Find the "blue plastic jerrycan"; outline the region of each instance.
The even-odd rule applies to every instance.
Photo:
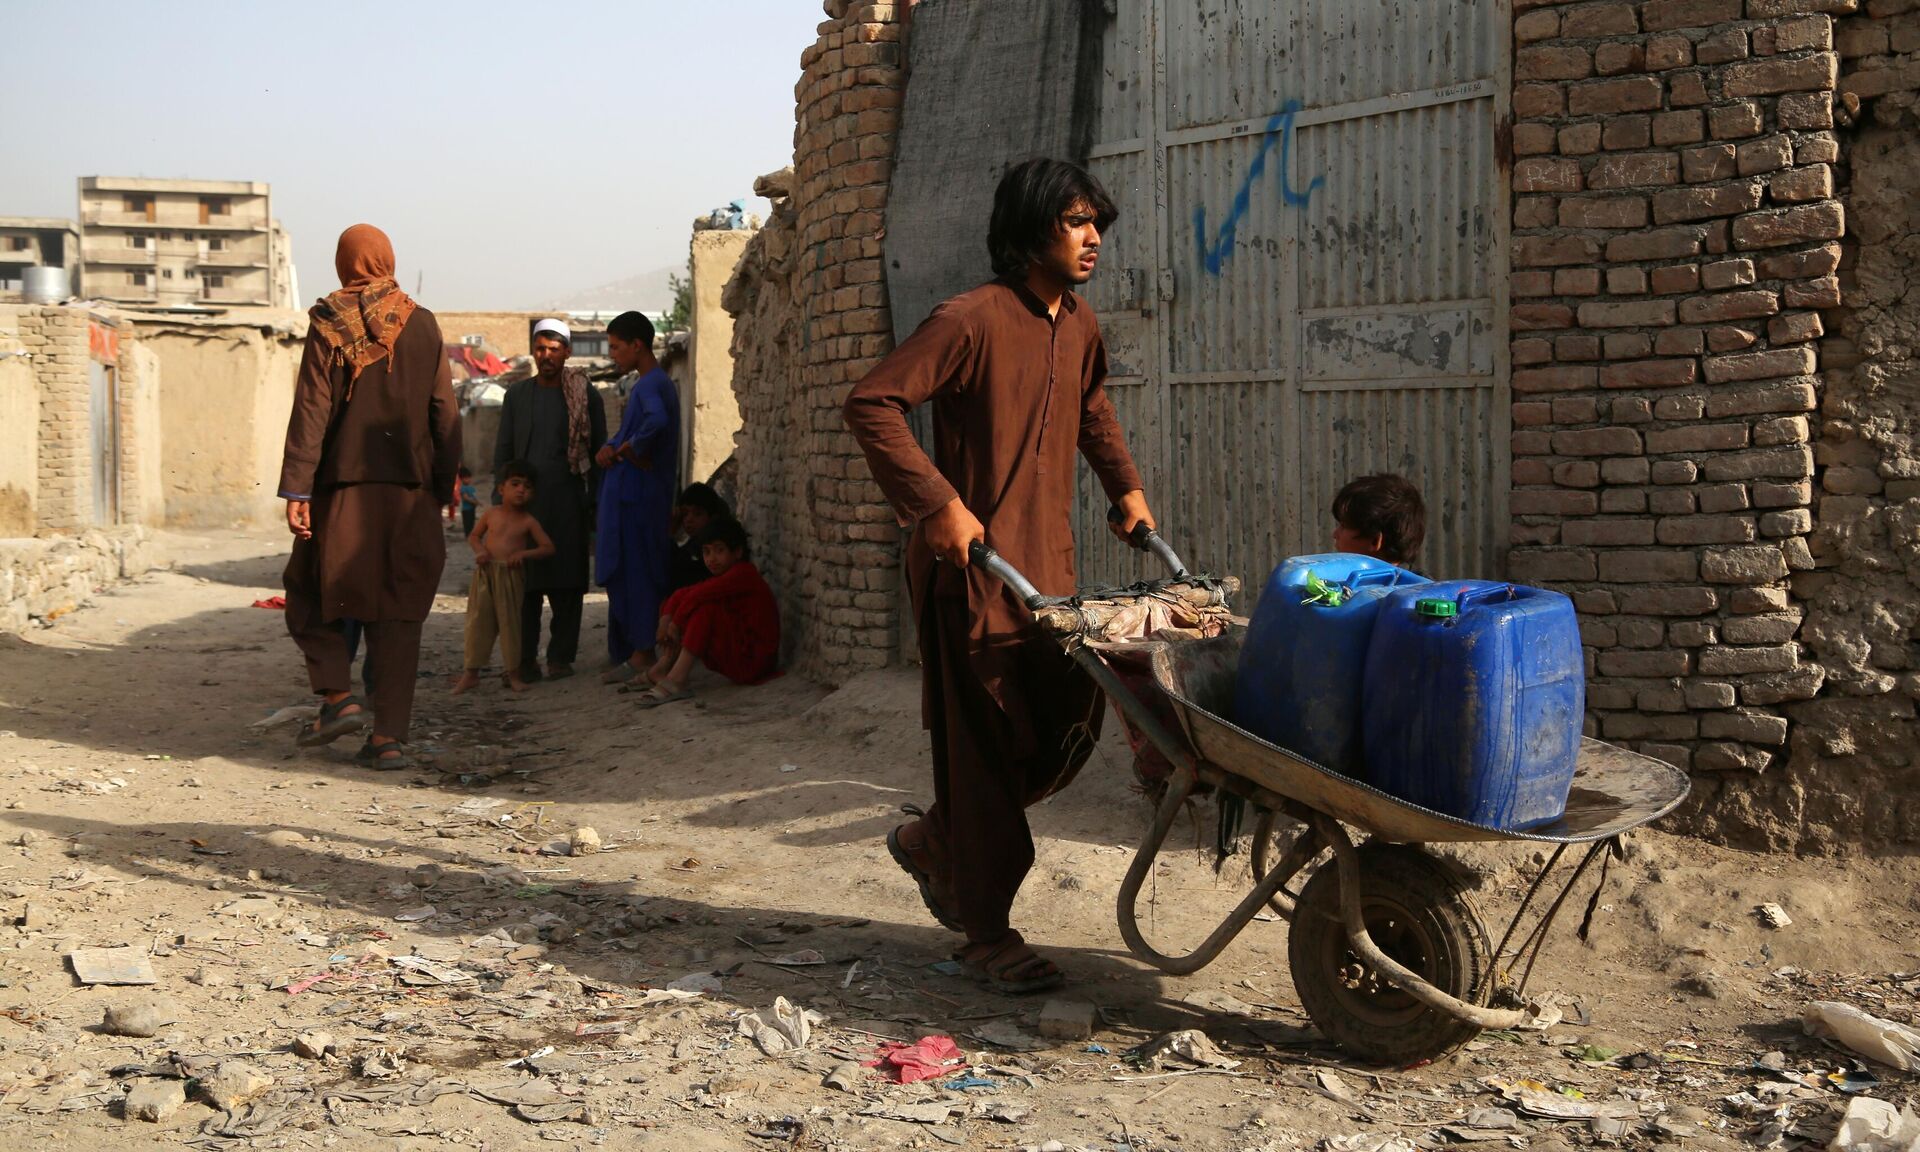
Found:
[[[1364,664],[1378,608],[1386,595],[1399,587],[1428,584],[1425,577],[1366,556],[1340,553],[1294,557],[1283,562],[1269,577],[1244,640],[1236,680],[1234,722],[1243,729],[1329,769],[1352,775],[1361,770],[1360,717]]]
[[[1576,765],[1584,710],[1583,658],[1575,609],[1568,596],[1549,590],[1485,581],[1449,581],[1393,592],[1382,601],[1367,658],[1363,693],[1364,779],[1380,789],[1424,807],[1490,827],[1519,830],[1551,822],[1563,814]]]

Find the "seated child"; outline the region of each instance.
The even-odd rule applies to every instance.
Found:
[[[464,671],[453,689],[457,695],[477,685],[480,671],[486,666],[497,633],[508,686],[515,691],[526,691],[527,685],[521,678],[521,613],[524,591],[523,562],[553,555],[556,546],[527,509],[533,494],[532,466],[521,460],[508,463],[498,475],[502,503],[486,510],[467,539],[474,552],[476,564],[470,587],[466,622]]]
[[[1345,485],[1333,500],[1332,511],[1335,521],[1333,544],[1337,552],[1362,554],[1413,570],[1424,542],[1426,515],[1420,490],[1404,478],[1389,473],[1359,477]]]
[[[698,539],[702,531],[713,521],[735,519],[727,504],[709,484],[694,482],[686,486],[679,495],[673,508],[672,531],[676,541],[670,561],[669,592],[706,580],[710,575],[702,557],[702,549]]]
[[[654,685],[643,693],[640,705],[648,708],[691,697],[688,682],[695,657],[737,684],[755,684],[775,676],[780,643],[779,613],[771,589],[750,559],[747,533],[735,520],[713,520],[698,537],[710,578],[674,592],[663,607],[657,637],[658,661],[646,676]]]

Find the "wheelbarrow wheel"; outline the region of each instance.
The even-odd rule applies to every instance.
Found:
[[[1289,931],[1289,963],[1296,990],[1309,1017],[1331,1041],[1355,1056],[1385,1065],[1404,1066],[1439,1059],[1459,1049],[1478,1034],[1477,1027],[1421,1003],[1374,972],[1352,951],[1342,917],[1337,861],[1330,861],[1313,875],[1302,892]],[[1370,936],[1383,952],[1443,992],[1471,1003],[1491,960],[1486,931],[1461,878],[1449,866],[1417,848],[1371,842],[1358,848],[1362,918]]]

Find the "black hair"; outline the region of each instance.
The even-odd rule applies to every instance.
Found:
[[[460,478],[470,478],[473,474],[472,468],[463,464],[457,468],[457,476]]]
[[[722,543],[748,560],[752,557],[747,531],[737,520],[728,517],[712,520],[695,538],[695,543],[703,548],[710,543]]]
[[[1010,168],[996,188],[987,240],[994,274],[1008,278],[1025,274],[1029,266],[1054,240],[1061,230],[1061,218],[1078,203],[1085,203],[1094,214],[1096,226],[1103,232],[1119,217],[1118,208],[1098,180],[1086,170],[1066,161],[1037,157]]]
[[[640,311],[627,311],[618,315],[607,324],[606,331],[611,335],[617,336],[625,341],[639,344],[651,350],[655,336],[655,329],[651,321]]]
[[[1424,541],[1426,516],[1422,495],[1417,487],[1403,477],[1392,474],[1372,474],[1355,479],[1343,487],[1332,502],[1332,513],[1337,521],[1349,530],[1367,535],[1378,534],[1382,541],[1380,558],[1391,563],[1405,565],[1416,561]]]
[[[503,466],[498,475],[497,480],[498,484],[503,485],[511,479],[522,479],[531,487],[536,486],[534,470],[530,462],[523,460],[514,460]]]
[[[733,519],[732,511],[726,502],[711,485],[703,482],[692,482],[682,489],[675,501],[675,505],[699,509],[715,519]]]

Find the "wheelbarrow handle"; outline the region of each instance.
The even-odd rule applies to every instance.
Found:
[[[1017,596],[1030,611],[1036,612],[1054,602],[1053,598],[1041,594],[1030,581],[984,541],[976,540],[969,545],[970,562],[981,566],[998,578]]]
[[[1127,541],[1135,550],[1152,552],[1164,563],[1175,581],[1186,581],[1191,575],[1181,559],[1157,532],[1143,521],[1136,523]],[[1107,513],[1108,522],[1117,526],[1123,523],[1125,515],[1118,506],[1110,506]]]

